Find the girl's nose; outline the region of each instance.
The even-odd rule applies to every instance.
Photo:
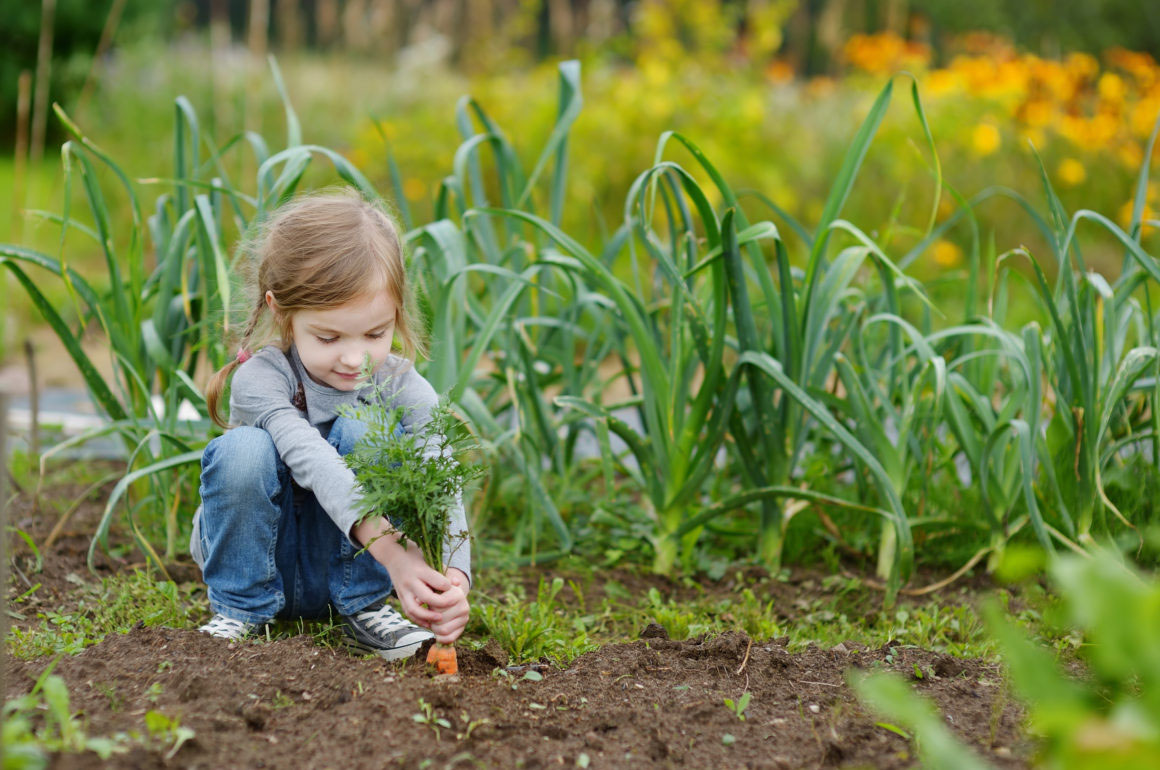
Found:
[[[343,366],[352,369],[358,369],[362,364],[366,353],[361,348],[355,347],[349,347],[341,354],[340,361]]]

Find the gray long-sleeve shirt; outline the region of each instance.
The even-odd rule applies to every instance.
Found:
[[[352,527],[359,520],[358,491],[354,474],[326,439],[342,405],[355,405],[360,397],[357,391],[341,391],[315,381],[306,373],[295,348],[291,347],[288,356],[276,347],[270,346],[261,350],[236,369],[231,385],[230,416],[232,424],[253,426],[268,431],[283,461],[298,485],[311,491],[338,528],[349,538]],[[433,387],[404,359],[392,355],[375,373],[376,385],[386,383],[381,395],[386,405],[403,408],[402,427],[411,434],[422,431],[430,420],[430,410],[436,405],[438,397]],[[445,566],[459,568],[470,578],[470,549],[465,512],[461,500],[450,514],[449,538],[444,547]],[[307,409],[303,413],[292,403],[301,381]]]

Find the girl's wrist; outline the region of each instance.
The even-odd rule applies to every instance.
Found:
[[[384,517],[376,517],[359,522],[352,528],[351,533],[353,539],[364,547],[381,563],[386,565],[394,561],[397,556],[405,550],[398,542],[398,533]]]

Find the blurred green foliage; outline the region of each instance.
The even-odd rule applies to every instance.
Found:
[[[50,100],[67,103],[77,96],[91,68],[93,57],[110,14],[117,0],[56,0],[52,39],[52,55]],[[43,3],[32,0],[0,0],[0,102],[0,114],[6,117],[0,121],[0,147],[10,148],[14,135],[19,76],[22,71],[36,72]],[[126,0],[120,18],[119,29],[130,37],[161,34],[173,9],[171,0]],[[49,120],[50,131],[60,132],[58,123]]]
[[[1045,53],[1079,50],[1097,52],[1113,46],[1119,46],[1156,53],[1160,51],[1160,12],[1154,4],[1137,0],[1089,0],[1061,3],[1048,0],[1030,0],[1023,2],[1009,2],[1005,0],[976,0],[966,3],[956,0],[924,0],[920,3],[911,3],[912,10],[928,18],[935,34],[960,34],[967,31],[982,30],[1011,37],[1018,45]]]

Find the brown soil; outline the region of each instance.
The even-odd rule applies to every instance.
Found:
[[[461,651],[459,676],[432,680],[417,660],[394,664],[322,648],[306,635],[282,641],[232,644],[186,630],[143,628],[114,637],[56,665],[93,735],[143,729],[145,712],[155,709],[195,731],[195,737],[166,762],[166,746],[139,748],[105,763],[94,755],[59,757],[56,767],[268,767],[353,768],[442,766],[513,768],[573,766],[586,754],[592,767],[792,768],[807,767],[909,767],[915,761],[910,744],[863,712],[843,681],[847,669],[874,667],[925,673],[917,688],[937,703],[954,729],[1000,765],[1021,766],[1017,710],[1003,697],[999,673],[991,666],[913,649],[785,651],[784,640],[754,642],[739,632],[675,643],[651,625],[640,641],[610,645],[576,659],[566,671],[541,666],[542,681],[523,680],[526,669],[507,672],[494,650]],[[28,661],[13,666],[9,696],[28,691],[46,661]],[[742,722],[725,707],[724,698],[738,699],[747,690],[753,696]],[[435,727],[414,720],[425,702],[451,727]]]
[[[849,670],[882,668],[901,672],[940,707],[950,727],[998,766],[1024,767],[1029,748],[1019,728],[1021,711],[1007,696],[999,669],[991,664],[896,645],[870,651],[854,643],[790,654],[786,639],[752,640],[740,632],[672,642],[658,625],[649,625],[638,640],[609,645],[576,659],[566,670],[544,665],[507,668],[506,657],[494,642],[478,651],[459,645],[460,673],[452,678],[430,678],[420,658],[395,664],[329,649],[310,636],[232,644],[188,630],[138,627],[55,663],[89,735],[146,734],[145,713],[156,710],[196,733],[168,760],[169,746],[159,739],[137,741],[131,751],[104,762],[94,754],[56,756],[52,767],[181,768],[262,767],[307,768],[451,767],[536,768],[587,765],[594,768],[896,768],[917,764],[913,744],[885,727],[863,709],[845,682]],[[25,576],[43,585],[19,609],[28,614],[67,605],[79,579],[94,580],[83,564],[90,532],[101,507],[99,494],[78,510],[67,534],[43,554],[43,570]],[[614,578],[635,596],[653,587],[678,600],[706,594],[724,597],[737,590],[737,580],[699,586],[619,570],[590,577],[581,592],[600,591],[602,582]],[[790,580],[757,583],[787,616],[821,593],[821,573],[799,572]],[[9,661],[6,698],[26,693],[51,660]],[[37,515],[19,497],[10,511],[12,522],[41,542],[56,517]],[[752,694],[743,722],[726,707],[724,698],[739,699],[745,691]],[[529,570],[516,575],[533,597],[541,571]],[[129,561],[99,557],[99,574],[125,568]],[[17,565],[30,572],[31,556],[16,541]],[[415,720],[425,708],[450,727]],[[8,596],[24,592],[21,575],[12,575]],[[198,579],[195,567],[172,575],[178,582]],[[531,669],[543,676],[539,681],[523,678]]]

